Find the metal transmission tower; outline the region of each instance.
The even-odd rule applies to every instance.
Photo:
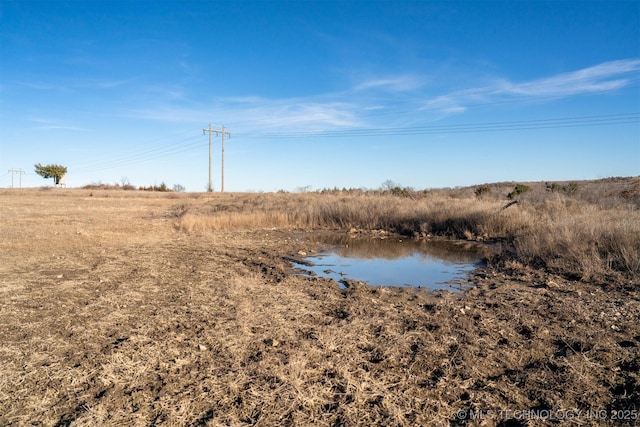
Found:
[[[222,125],[221,130],[213,130],[211,122],[208,128],[203,128],[203,135],[208,132],[209,134],[209,177],[208,192],[213,192],[212,185],[212,134],[215,133],[216,135],[220,134],[222,135],[221,142],[221,183],[221,192],[224,192],[224,145],[225,135],[231,137],[231,133],[225,130],[224,124]]]
[[[15,173],[18,173],[19,177],[19,188],[21,188],[21,176],[26,172],[21,169],[17,170],[15,169],[11,169],[7,171],[12,174],[11,177],[11,188],[14,188],[14,182],[13,178]]]

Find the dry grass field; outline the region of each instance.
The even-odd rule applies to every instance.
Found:
[[[196,194],[66,189],[0,190],[0,425],[87,426],[101,425],[154,426],[323,425],[327,426],[500,425],[638,425],[640,399],[640,178],[621,178],[553,187],[538,183],[514,205],[504,209],[512,183],[494,184],[480,193],[475,188],[391,194],[351,191],[299,194]],[[351,280],[344,289],[329,279],[295,275],[291,267],[301,251],[312,253],[324,248],[313,236],[316,231],[358,234],[381,229],[416,238],[450,238],[489,242],[500,251],[471,276],[466,293],[371,287]]]

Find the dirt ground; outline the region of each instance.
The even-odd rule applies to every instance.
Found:
[[[188,233],[176,227],[176,211],[184,204],[214,203],[217,196],[155,193],[60,190],[0,191],[0,425],[88,426],[99,425],[153,426],[284,425],[352,426],[357,425],[533,426],[544,425],[640,425],[640,284],[581,283],[518,266],[500,271],[488,267],[475,272],[464,294],[420,289],[373,288],[351,281],[344,290],[332,280],[295,275],[290,261],[300,260],[299,251],[310,253],[323,249],[312,234],[300,231],[266,230]]]

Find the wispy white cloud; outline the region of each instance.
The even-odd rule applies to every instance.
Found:
[[[128,109],[120,113],[120,116],[127,118],[139,119],[165,122],[202,123],[211,122],[212,116],[211,110],[204,107],[190,107],[175,105],[168,105],[163,105],[145,106],[140,108]]]
[[[212,122],[233,126],[247,133],[261,133],[274,131],[301,132],[320,132],[330,130],[365,128],[380,125],[372,117],[386,114],[385,124],[389,126],[403,126],[427,120],[436,120],[449,116],[465,113],[475,106],[480,105],[544,100],[595,93],[621,88],[639,80],[640,58],[607,62],[575,71],[522,82],[515,82],[504,79],[496,79],[482,86],[470,85],[464,89],[427,96],[420,79],[410,75],[365,80],[343,92],[329,93],[309,97],[269,98],[258,96],[236,96],[214,99],[207,103],[199,102],[189,103],[188,96],[181,97],[163,96],[160,102],[125,111],[122,115],[133,118],[162,121],[204,124]]]
[[[378,78],[366,80],[356,85],[353,90],[356,91],[362,91],[374,89],[381,89],[396,92],[403,92],[415,90],[422,85],[420,79],[414,76],[406,75],[383,78]]]
[[[78,131],[87,131],[88,129],[61,121],[56,119],[51,118],[33,117],[29,117],[28,120],[36,125],[30,129],[35,130],[55,130]]]
[[[30,89],[41,91],[51,91],[55,90],[57,91],[61,91],[68,90],[66,86],[59,84],[55,84],[39,82],[27,82],[21,81],[16,83],[17,85]]]
[[[316,130],[334,127],[353,127],[358,125],[359,121],[354,118],[353,105],[345,102],[333,101],[321,101],[310,99],[289,99],[275,100],[256,98],[249,100],[227,104],[231,114],[236,113],[238,118],[269,128],[310,128]]]
[[[76,131],[87,131],[88,129],[76,126],[54,125],[50,125],[46,126],[38,126],[33,129],[36,130],[57,130]]]
[[[601,64],[576,71],[521,83],[514,83],[506,82],[496,91],[508,94],[531,96],[569,96],[581,94],[614,90],[629,85],[630,79],[624,75],[640,71],[640,60],[636,59],[605,62]]]
[[[130,110],[125,112],[126,116],[137,118],[170,122],[205,123],[212,121],[225,124],[242,126],[244,131],[269,130],[285,129],[290,130],[310,130],[317,131],[335,128],[347,128],[359,126],[360,122],[354,117],[353,106],[345,102],[316,100],[312,99],[271,99],[254,96],[247,97],[234,97],[215,100],[212,104],[185,107],[181,106],[163,106]]]
[[[120,87],[130,83],[134,80],[130,79],[122,79],[118,80],[106,79],[87,79],[83,80],[66,81],[62,80],[57,82],[29,81],[20,81],[16,82],[17,85],[26,88],[41,91],[67,91],[79,89],[112,89]]]
[[[84,87],[92,87],[102,89],[110,89],[123,86],[128,84],[132,82],[132,79],[122,79],[118,80],[99,80],[87,81],[83,83]]]
[[[445,115],[461,113],[466,111],[468,108],[461,104],[465,103],[465,98],[460,91],[459,93],[455,93],[436,97],[429,99],[418,108],[419,111],[436,111]]]
[[[148,96],[159,97],[162,99],[173,101],[182,99],[186,98],[187,94],[183,86],[179,84],[160,84],[150,85],[148,84],[141,87],[141,91],[144,97]]]
[[[438,110],[444,113],[458,113],[466,111],[469,107],[475,104],[510,102],[517,100],[524,101],[551,98],[559,98],[589,94],[594,94],[623,88],[639,80],[640,64],[640,59],[628,59],[607,62],[575,71],[523,82],[514,82],[504,79],[499,79],[495,82],[486,86],[469,88],[452,92],[426,99],[419,109],[423,111],[428,110]]]
[[[387,107],[385,107],[382,105],[370,105],[372,106],[367,106],[363,107],[364,112],[365,111],[370,111],[383,110]]]

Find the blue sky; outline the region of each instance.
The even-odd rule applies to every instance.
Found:
[[[386,180],[417,188],[453,187],[499,181],[575,180],[640,174],[640,2],[606,1],[570,2],[292,1],[178,1],[0,1],[0,187],[11,186],[10,168],[23,169],[22,186],[51,185],[33,172],[33,163],[56,163],[68,166],[67,186],[128,181],[134,185],[181,184],[191,191],[206,191],[208,179],[208,137],[201,132],[209,123],[232,132],[225,140],[225,191],[265,191],[353,187],[377,188]],[[220,190],[221,137],[213,139],[213,187]]]

